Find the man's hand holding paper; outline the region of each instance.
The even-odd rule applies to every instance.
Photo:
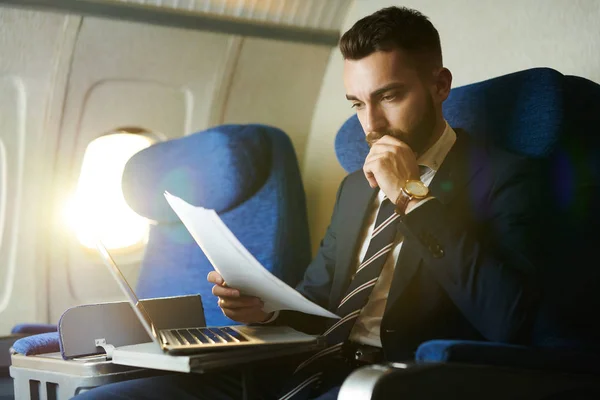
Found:
[[[273,275],[260,264],[237,239],[214,211],[200,207],[196,207],[173,195],[165,193],[167,201],[210,261],[218,274],[212,276],[218,287],[214,289],[217,293],[221,293],[226,305],[239,312],[241,308],[251,307],[253,310],[246,310],[241,317],[252,319],[248,322],[261,322],[268,319],[268,315],[274,311],[281,310],[292,310],[332,318],[340,317],[307,299],[295,290]],[[252,301],[262,301],[262,314],[255,310],[260,303],[251,306]],[[222,279],[227,285],[218,283]],[[224,305],[220,303],[221,309]]]
[[[248,324],[265,322],[271,317],[273,313],[267,313],[263,311],[264,304],[260,298],[252,296],[242,295],[238,289],[228,287],[220,274],[214,270],[208,274],[208,281],[215,284],[213,288],[212,293],[219,298],[217,303],[227,317],[235,321]]]

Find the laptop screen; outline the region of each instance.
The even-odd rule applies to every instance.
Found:
[[[110,254],[104,245],[100,240],[96,240],[96,247],[104,262],[113,277],[117,282],[120,288],[127,298],[140,321],[150,336],[158,342],[158,337],[153,323],[149,315],[144,307],[118,267]]]

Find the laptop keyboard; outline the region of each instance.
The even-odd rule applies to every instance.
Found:
[[[212,344],[229,343],[234,343],[247,342],[248,338],[233,329],[229,327],[209,327],[205,328],[174,329],[162,331],[167,338],[167,341],[176,345],[200,345],[204,344],[208,345]]]

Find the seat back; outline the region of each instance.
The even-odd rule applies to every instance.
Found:
[[[544,165],[545,176],[543,184],[545,203],[540,205],[545,216],[539,230],[543,235],[545,254],[541,254],[539,266],[542,289],[541,305],[534,324],[532,342],[540,346],[583,348],[597,347],[598,330],[593,328],[594,316],[600,307],[600,269],[595,261],[600,213],[600,135],[596,132],[600,123],[600,85],[583,78],[564,75],[550,68],[533,68],[452,89],[443,107],[444,116],[452,127],[464,129],[471,135],[514,153],[539,159]],[[360,169],[369,150],[364,138],[364,133],[356,116],[352,116],[342,126],[335,139],[336,154],[341,165],[348,173]]]
[[[547,232],[546,257],[547,263],[543,265],[544,299],[534,331],[534,340],[540,346],[600,352],[600,329],[597,323],[600,306],[600,269],[595,259],[597,255],[600,221],[600,134],[598,130],[600,123],[600,85],[584,78],[566,75],[564,79],[564,130],[554,153],[548,161],[547,190],[545,196],[549,204],[544,225]]]
[[[300,280],[311,258],[306,211],[305,196],[295,153],[289,137],[282,130],[262,125],[223,125],[177,139],[158,143],[134,155],[125,167],[122,186],[125,199],[133,210],[152,221],[146,252],[143,259],[136,291],[141,298],[160,297],[190,294],[201,294],[203,301],[207,325],[225,325],[234,323],[222,314],[211,291],[212,287],[206,280],[207,274],[214,268],[165,200],[163,194],[166,190],[193,205],[214,209],[237,238],[265,268],[292,286]]]

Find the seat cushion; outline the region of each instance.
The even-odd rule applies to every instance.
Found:
[[[269,174],[271,157],[271,147],[267,136],[259,129],[246,125],[223,125],[181,138],[158,143],[137,153],[130,159],[125,168],[122,183],[124,197],[132,209],[142,216],[158,222],[179,222],[179,220],[162,195],[167,191],[194,205],[212,209],[219,213],[232,209],[253,195],[264,182]]]

